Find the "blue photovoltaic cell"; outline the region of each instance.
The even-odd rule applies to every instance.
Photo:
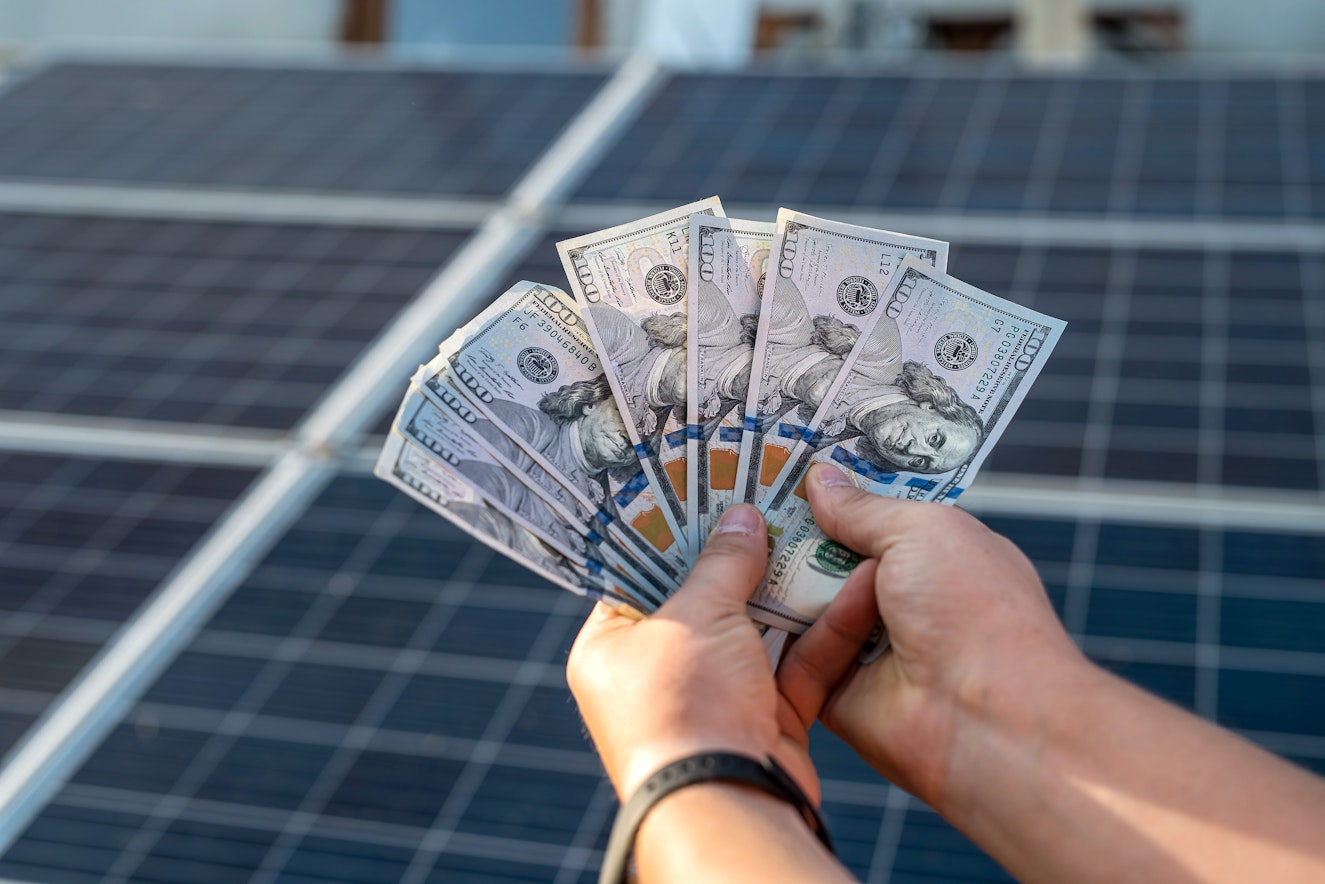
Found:
[[[1321,218],[1324,213],[1325,169],[1319,161],[1325,126],[1308,102],[1322,90],[1320,78],[1185,79],[1164,75],[1005,76],[986,71],[952,71],[913,76],[889,73],[851,75],[699,74],[673,76],[578,190],[578,199],[687,202],[698,194],[719,193],[732,203],[1020,213],[1068,212],[1131,215]],[[1295,155],[1312,158],[1304,164],[1283,161]]]
[[[1190,664],[1152,663],[1126,659],[1126,653],[1122,658],[1102,661],[1105,668],[1153,693],[1178,705],[1191,709],[1195,703],[1196,668]]]
[[[556,242],[588,232],[583,230],[575,231],[568,230],[549,233],[543,236],[518,265],[497,284],[492,287],[491,300],[517,283],[526,280],[552,285],[567,292],[571,291],[556,251]],[[369,434],[371,439],[380,439],[387,432],[398,405],[398,400],[382,403],[380,413]],[[481,300],[476,306],[475,313],[486,307],[489,301]]]
[[[463,232],[0,214],[0,324],[7,332],[6,346],[0,353],[0,409],[272,429],[292,428],[369,342],[422,287],[467,235]]]
[[[506,192],[603,83],[601,74],[566,71],[492,71],[297,69],[130,64],[62,64],[40,72],[0,97],[0,177],[207,186],[292,191],[370,192],[498,197]]]
[[[577,709],[564,691],[556,687],[540,687],[533,690],[530,697],[507,737],[508,744],[570,750],[578,750],[584,746],[585,730]]]
[[[415,675],[401,691],[383,720],[383,727],[394,730],[427,734],[432,733],[437,727],[437,709],[444,706],[447,710],[446,734],[468,739],[479,739],[500,702],[505,686],[500,682],[477,681],[429,675]]]
[[[884,810],[881,805],[866,805],[857,803],[835,802],[829,796],[825,796],[820,809],[826,820],[831,820],[830,831],[836,853],[842,863],[852,869],[870,869],[878,847]]]
[[[1226,597],[1222,601],[1220,617],[1220,644],[1230,647],[1247,647],[1286,651],[1300,651],[1325,654],[1325,588],[1321,588],[1314,601],[1265,598]]]
[[[1286,534],[1277,536],[1245,531],[1233,531],[1225,535],[1223,568],[1231,574],[1276,576],[1320,579],[1325,578],[1325,546],[1317,536]]]
[[[197,788],[196,796],[200,800],[292,810],[298,806],[307,790],[311,788],[334,751],[331,746],[311,747],[303,743],[246,736],[235,741],[218,761],[213,771]]]
[[[310,837],[303,840],[286,864],[281,879],[292,884],[320,884],[327,881],[346,880],[357,882],[391,884],[398,882],[406,869],[412,856],[412,851],[406,848],[383,845],[347,844],[338,838]]]
[[[440,810],[463,767],[458,760],[365,750],[361,752],[322,808],[325,816],[380,822],[402,827],[427,828]]]
[[[145,818],[142,814],[124,810],[102,810],[69,806],[48,808],[30,828],[22,844],[11,849],[6,856],[6,874],[35,881],[92,882],[101,879],[100,870],[106,869],[133,838]],[[77,850],[70,850],[71,844],[77,844]]]
[[[1077,526],[1074,522],[1051,519],[1030,519],[1022,517],[1004,517],[986,516],[983,520],[988,527],[997,532],[1014,538],[1022,550],[1036,563],[1065,563],[1071,561],[1076,540]]]
[[[1023,244],[1015,247],[988,245],[955,247],[948,267],[955,275],[994,293],[1066,320],[1069,326],[1034,387],[990,457],[988,470],[1149,481],[1318,490],[1325,486],[1325,465],[1320,462],[1316,436],[1325,419],[1313,403],[1320,402],[1310,370],[1309,349],[1325,348],[1325,329],[1310,321],[1311,278],[1324,266],[1320,255],[1300,252],[1040,247]],[[1106,326],[1103,319],[1110,311],[1128,319]]]
[[[1100,586],[1091,588],[1087,618],[1087,632],[1092,635],[1193,643],[1196,638],[1196,596],[1194,591],[1143,593],[1128,589],[1116,589]]]
[[[8,750],[22,733],[147,598],[252,480],[254,471],[0,453],[0,643],[0,753]]]
[[[1310,674],[1240,670],[1230,667],[1220,672],[1220,724],[1255,731],[1267,731],[1325,737],[1325,705],[1319,701],[1325,690],[1325,672]]]
[[[48,809],[23,848],[11,851],[4,873],[91,880],[113,869],[136,879],[202,874],[180,847],[199,832],[211,833],[210,856],[227,875],[242,876],[267,867],[293,879],[399,880],[402,864],[422,863],[424,868],[500,871],[504,864],[537,870],[533,880],[551,880],[575,843],[593,849],[610,817],[610,800],[568,700],[562,673],[565,652],[587,606],[516,569],[374,478],[334,482],[68,784],[72,806]],[[180,814],[152,815],[119,851],[53,853],[37,848],[50,842],[54,820],[91,809],[154,808],[165,794],[180,798]],[[453,846],[435,855],[424,844],[433,825],[446,825]],[[523,647],[491,627],[507,618]],[[514,854],[488,846],[490,837],[517,845]],[[480,741],[494,741],[505,748],[491,759]],[[315,821],[290,827],[295,810]],[[46,857],[47,871],[34,868],[36,854]],[[74,869],[93,870],[92,879],[73,874]]]
[[[1098,560],[1099,564],[1156,569],[1198,570],[1199,544],[1200,532],[1191,529],[1109,524],[1100,529]]]
[[[459,831],[499,837],[518,830],[529,840],[562,844],[573,840],[598,788],[599,775],[565,773],[557,771],[536,771],[494,764],[488,771],[458,827]]]
[[[1012,880],[993,860],[980,851],[936,814],[923,810],[914,810],[907,814],[891,870],[890,880],[896,882],[938,882],[948,880],[991,882],[1008,882]]]

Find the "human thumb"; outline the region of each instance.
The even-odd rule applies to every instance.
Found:
[[[869,558],[881,557],[897,533],[896,521],[901,513],[914,503],[875,495],[858,488],[847,473],[829,464],[816,464],[811,468],[807,481],[808,498],[816,522],[827,536],[857,553]]]
[[[702,598],[707,605],[716,604],[724,608],[740,611],[766,573],[768,554],[767,530],[763,516],[754,506],[741,504],[726,510],[708,540],[685,583],[669,603],[678,607],[687,606]]]

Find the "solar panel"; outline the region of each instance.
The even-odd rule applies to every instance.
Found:
[[[720,193],[732,203],[1020,213],[1100,213],[1133,215],[1319,218],[1325,215],[1325,169],[1319,160],[1325,125],[1310,101],[1322,94],[1322,79],[1157,75],[1007,75],[975,69],[920,74],[862,73],[857,75],[697,74],[673,76],[580,188],[577,199],[685,202],[699,194]]]
[[[97,815],[89,825],[136,828],[119,855],[103,854],[95,873],[192,880],[195,873],[174,854],[177,834],[204,830],[228,863],[246,862],[248,871],[317,862],[332,840],[366,869],[384,848],[406,847],[405,859],[443,868],[477,859],[517,861],[551,881],[570,846],[596,844],[611,805],[565,692],[562,664],[586,605],[495,556],[373,478],[346,478],[336,481],[284,538],[73,779],[76,808],[124,811],[112,820]],[[590,804],[599,807],[597,827],[580,833],[581,820]],[[5,874],[46,875],[17,858]],[[400,880],[399,866],[385,862],[382,880]],[[44,849],[30,844],[10,854],[19,858]],[[429,844],[444,832],[447,847],[430,852]],[[179,809],[168,819],[150,809]]]
[[[291,428],[363,348],[418,291],[466,237],[465,232],[12,214],[0,214],[0,322],[8,337],[0,358],[0,409],[276,429]]]
[[[954,273],[980,286],[1068,321],[1068,330],[1030,396],[991,457],[989,468],[1003,471],[1198,484],[1320,490],[1325,472],[1316,440],[1325,418],[1313,397],[1320,380],[1312,375],[1310,352],[1325,346],[1325,332],[1311,314],[1312,280],[1323,266],[1320,253],[1209,249],[1085,248],[981,245],[956,247],[949,264]]]
[[[0,862],[0,873],[33,880],[196,879],[204,867],[236,877],[371,881],[422,880],[577,880],[595,868],[615,804],[564,685],[563,661],[587,605],[531,577],[373,479],[347,476],[336,480],[189,645]],[[1282,691],[1308,696],[1325,678],[1325,605],[1316,578],[1325,568],[1325,538],[1309,536],[1003,517],[988,519],[1032,554],[1067,624],[1104,665],[1168,697],[1325,770],[1325,751],[1301,755],[1299,744],[1325,735],[1318,704],[1283,704]],[[996,867],[926,808],[898,797],[844,745],[819,728],[813,737],[830,823],[843,842],[842,857],[855,874],[945,874],[957,877],[996,875]],[[1214,700],[1197,700],[1200,646],[1222,642]],[[1206,636],[1197,625],[1198,606],[1218,605],[1222,632]],[[1213,598],[1197,587],[1213,579],[1221,589]]]
[[[0,456],[0,617],[0,753],[5,752],[140,605],[253,479],[254,471],[11,454]]]
[[[565,272],[556,251],[556,242],[584,233],[584,231],[557,230],[543,235],[536,245],[532,247],[514,269],[508,272],[501,282],[493,286],[490,299],[480,299],[474,310],[475,315],[502,292],[506,291],[516,283],[525,280],[541,282],[567,290]],[[391,399],[380,404],[381,412],[366,435],[367,444],[376,444],[388,431],[400,401]]]
[[[42,71],[0,98],[0,177],[295,190],[495,196],[505,193],[605,80],[599,73],[559,72],[321,69],[129,64],[63,64]]]

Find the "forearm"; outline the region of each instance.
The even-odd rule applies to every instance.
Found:
[[[943,793],[936,801],[945,815],[1022,880],[1292,881],[1325,880],[1325,782],[1082,661],[1022,681],[1002,681],[1011,688],[965,698]]]
[[[852,881],[845,869],[829,854],[791,804],[747,787],[716,782],[687,787],[663,799],[646,817],[637,838],[635,853],[640,882],[764,881]]]

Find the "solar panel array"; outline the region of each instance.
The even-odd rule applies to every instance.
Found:
[[[1325,85],[1319,78],[1116,75],[1052,77],[941,69],[926,75],[770,75],[673,77],[579,191],[580,199],[684,202],[697,193],[719,193],[733,202],[801,206],[834,206],[1013,213],[1101,213],[1113,215],[1226,216],[1309,219],[1325,217],[1325,159],[1318,148],[1325,131]]]
[[[415,294],[466,237],[466,232],[43,215],[0,213],[0,323],[10,336],[0,357],[0,409],[281,430],[292,428],[384,325]]]
[[[67,64],[51,69],[11,90],[0,109],[0,175],[13,179],[49,179],[292,190],[498,196],[505,193],[567,121],[604,81],[596,73],[410,70],[302,69],[160,65]]]
[[[1230,490],[1258,501],[1325,499],[1325,241],[1270,248],[1225,237],[1197,246],[1111,242],[1065,245],[1049,229],[1017,223],[1062,214],[1315,225],[1325,203],[1325,79],[1313,76],[1103,73],[1052,77],[926,66],[914,73],[668,75],[578,187],[575,210],[678,203],[716,192],[732,205],[999,212],[1007,236],[954,243],[951,267],[961,278],[1069,321],[1069,330],[990,463],[991,480],[1078,483],[1195,497]],[[615,806],[564,685],[563,661],[586,605],[534,578],[377,481],[346,467],[291,526],[0,858],[0,876],[26,881],[592,881]],[[292,429],[372,338],[465,242],[468,231],[345,224],[10,213],[0,218],[0,323],[19,330],[0,355],[0,409],[211,425],[220,433]],[[605,81],[597,73],[66,65],[48,69],[0,98],[0,182],[42,180],[500,197]],[[1320,772],[1325,763],[1325,537],[1304,531],[1166,522],[1141,506],[1122,517],[984,515],[1031,555],[1067,628],[1102,665]],[[254,470],[13,454],[0,460],[0,497],[18,502],[0,521],[0,696],[0,739],[10,746],[252,480]],[[999,868],[931,811],[882,781],[844,745],[820,729],[812,738],[829,823],[848,868],[871,881],[1005,880]],[[555,221],[504,277],[561,282],[554,241],[584,231]],[[385,415],[400,394],[399,385],[377,395]]]
[[[1048,247],[1024,243],[1013,246],[958,247],[949,261],[953,273],[982,287],[1068,321],[1068,329],[1036,388],[990,459],[991,470],[1211,485],[1320,490],[1325,477],[1320,405],[1312,393],[1321,381],[1313,362],[1325,347],[1319,280],[1325,279],[1325,261],[1319,251],[1255,251],[1233,248]]]
[[[111,460],[0,453],[0,616],[0,752],[7,752],[31,724],[137,608],[250,483],[256,470],[120,462]]]

